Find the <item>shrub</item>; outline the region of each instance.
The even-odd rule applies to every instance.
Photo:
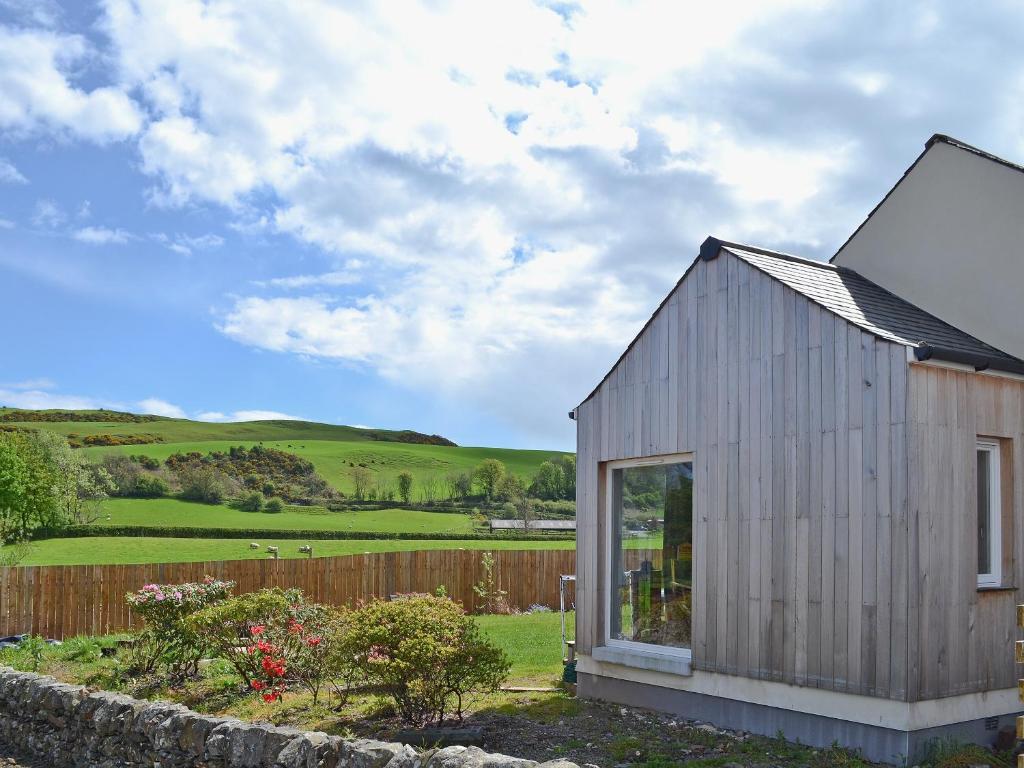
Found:
[[[495,573],[495,559],[492,552],[483,552],[481,558],[482,580],[472,587],[474,592],[480,600],[479,612],[483,614],[498,614],[507,615],[512,613],[512,609],[507,600],[508,591],[502,589]]]
[[[264,507],[265,501],[262,493],[258,491],[252,491],[244,496],[238,505],[241,510],[251,512],[260,512]]]
[[[136,481],[132,496],[139,498],[158,498],[169,494],[169,485],[161,477],[150,474],[142,474]]]
[[[289,684],[299,684],[311,693],[315,704],[324,684],[331,678],[351,678],[354,662],[353,656],[338,651],[346,637],[344,613],[328,606],[306,602],[300,590],[283,591],[275,588],[238,596],[198,612],[187,620],[189,631],[204,636],[216,654],[230,663],[250,688],[260,693],[267,702],[279,699]]]
[[[261,676],[261,660],[253,657],[248,653],[248,647],[252,645],[253,628],[272,626],[280,622],[287,613],[291,604],[301,599],[301,593],[296,590],[286,592],[278,588],[272,588],[236,596],[198,611],[187,618],[185,622],[188,631],[203,636],[217,656],[228,661],[248,684]]]
[[[418,726],[432,721],[441,722],[449,713],[461,720],[467,696],[474,693],[496,690],[508,673],[511,664],[503,651],[481,636],[477,626],[458,604],[447,598],[427,595],[409,595],[390,602],[375,600],[351,613],[351,631],[347,634],[346,651],[353,656],[371,684],[375,685],[394,702],[396,710],[405,722]]]
[[[177,472],[181,487],[180,495],[182,499],[212,504],[220,504],[228,494],[227,479],[223,474],[211,468],[205,467],[188,467]]]
[[[146,622],[140,646],[146,650],[139,660],[142,672],[151,673],[160,665],[166,666],[172,674],[181,676],[195,673],[207,645],[203,635],[192,630],[186,620],[192,613],[225,600],[234,586],[234,582],[217,580],[208,576],[202,582],[177,584],[148,584],[137,591],[126,595],[127,604]]]
[[[283,511],[284,507],[284,503],[282,499],[278,497],[274,497],[267,500],[267,501],[263,510],[270,513],[278,513]]]

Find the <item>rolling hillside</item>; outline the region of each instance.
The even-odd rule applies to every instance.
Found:
[[[319,473],[338,490],[347,494],[353,490],[349,472],[355,466],[362,465],[383,479],[392,480],[402,471],[410,471],[417,486],[432,478],[438,481],[450,472],[469,472],[485,458],[500,459],[511,472],[525,479],[531,478],[541,463],[559,453],[554,451],[457,446],[453,444],[427,444],[426,440],[449,443],[444,437],[407,431],[378,430],[300,421],[262,421],[231,423],[214,423],[105,411],[70,412],[0,410],[0,426],[47,430],[83,438],[88,435],[136,436],[143,435],[155,437],[160,442],[115,446],[106,445],[82,448],[89,455],[98,458],[107,453],[142,454],[163,460],[172,453],[227,451],[231,446],[260,444],[296,454],[312,462]],[[65,420],[52,421],[47,418],[82,418],[78,421]],[[110,417],[109,421],[94,420],[105,416]]]

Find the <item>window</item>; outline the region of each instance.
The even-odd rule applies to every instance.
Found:
[[[977,525],[978,547],[978,586],[1001,586],[1002,572],[1002,553],[1000,483],[1000,464],[999,443],[990,441],[978,441],[976,449],[977,469]]]
[[[608,555],[609,610],[607,620],[607,638],[609,646],[642,644],[658,646],[660,651],[688,656],[691,643],[692,542],[693,520],[693,474],[691,461],[675,456],[656,459],[609,462],[607,477],[607,491],[609,518]]]

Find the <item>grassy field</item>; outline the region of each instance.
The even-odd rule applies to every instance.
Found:
[[[346,494],[353,490],[350,474],[353,465],[363,464],[380,479],[395,487],[397,475],[405,469],[414,476],[413,498],[417,498],[423,482],[433,476],[439,483],[447,473],[469,472],[485,458],[495,458],[505,463],[508,470],[527,480],[533,476],[540,464],[558,454],[551,451],[421,445],[377,441],[289,440],[262,440],[263,445],[295,454],[312,462],[318,472],[333,486]],[[142,454],[163,460],[173,453],[227,451],[231,446],[244,445],[249,448],[257,442],[237,440],[213,440],[207,441],[85,448],[88,454],[97,459],[106,453]]]
[[[239,529],[364,531],[394,533],[419,532],[444,533],[473,533],[472,521],[468,514],[435,512],[401,509],[331,512],[319,507],[288,506],[280,513],[246,512],[223,505],[208,505],[169,498],[155,499],[126,499],[115,498],[104,501],[98,525],[137,526],[215,527]]]
[[[349,473],[353,465],[363,464],[383,480],[393,483],[399,472],[407,470],[413,474],[417,488],[430,476],[440,481],[447,473],[470,471],[485,458],[500,459],[511,472],[526,479],[531,478],[541,463],[559,453],[555,451],[452,446],[394,442],[372,436],[395,436],[393,432],[301,421],[267,421],[216,423],[161,418],[145,422],[8,422],[15,426],[83,436],[91,434],[129,435],[142,434],[158,436],[164,442],[126,446],[101,446],[82,449],[96,459],[107,453],[142,454],[162,459],[176,452],[226,451],[232,446],[261,444],[297,454],[311,461],[319,473],[340,491],[348,494],[352,489]]]
[[[19,565],[85,565],[211,561],[267,558],[266,547],[270,545],[278,546],[282,558],[307,557],[297,551],[305,543],[313,546],[314,556],[323,557],[369,552],[408,551],[434,549],[573,549],[575,541],[395,540],[327,540],[259,539],[260,550],[251,550],[247,539],[160,538],[156,537],[90,537],[84,538],[50,539],[33,542],[31,552]]]

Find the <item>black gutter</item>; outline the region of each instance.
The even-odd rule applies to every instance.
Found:
[[[913,348],[915,357],[918,361],[937,360],[972,366],[978,372],[989,370],[996,370],[1019,375],[1024,375],[1024,361],[1008,358],[996,357],[933,345],[922,342]]]

